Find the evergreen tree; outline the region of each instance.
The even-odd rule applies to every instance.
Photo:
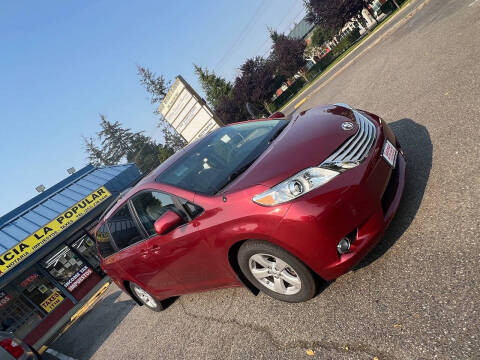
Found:
[[[143,135],[143,132],[133,132],[128,128],[123,128],[119,122],[111,122],[107,120],[105,116],[100,114],[100,124],[101,130],[97,132],[95,137],[84,138],[84,144],[85,150],[91,163],[97,166],[118,164],[124,161],[134,162],[144,174],[149,172],[161,163],[159,154],[161,149],[163,155],[167,149],[170,155],[174,153],[173,149],[156,144],[150,137]]]
[[[151,103],[156,105],[157,108],[167,93],[169,85],[162,76],[158,76],[149,69],[139,65],[137,65],[137,73],[140,78],[140,82],[151,97]],[[181,149],[186,145],[186,141],[176,131],[160,113],[155,108],[154,114],[160,115],[158,127],[162,129],[165,143],[164,146],[171,149],[175,152]]]
[[[194,70],[196,74],[205,93],[206,100],[211,107],[216,110],[220,102],[224,96],[228,96],[233,88],[232,84],[223,78],[218,76],[213,72],[210,73],[207,68],[202,68],[194,63]]]
[[[174,153],[172,149],[164,147],[162,144],[158,144],[150,138],[138,132],[132,139],[131,148],[132,146],[133,151],[129,151],[126,156],[128,162],[134,162],[141,169],[144,174],[148,173],[163,162],[164,159],[159,155],[168,149],[168,157]]]
[[[126,128],[122,128],[119,122],[109,122],[103,114],[99,114],[101,120],[100,125],[102,129],[97,135],[101,143],[103,156],[109,164],[118,164],[128,153],[133,151],[131,145],[135,136],[141,133],[132,133],[130,129]]]
[[[161,102],[167,93],[170,83],[166,81],[162,75],[158,76],[149,69],[139,65],[137,65],[137,73],[140,78],[140,82],[151,96],[151,103],[156,104]]]

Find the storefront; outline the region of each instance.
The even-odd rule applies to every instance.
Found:
[[[33,346],[38,348],[66,323],[91,295],[95,293],[108,279],[101,269],[92,230],[104,210],[122,192],[140,179],[139,169],[133,164],[97,168],[87,166],[0,218],[0,331],[9,331]]]

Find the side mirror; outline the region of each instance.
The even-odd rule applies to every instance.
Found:
[[[157,234],[162,235],[172,230],[176,227],[180,225],[184,222],[182,218],[176,213],[170,210],[166,212],[160,217],[160,218],[155,221],[154,226],[155,230]]]
[[[281,112],[276,112],[274,113],[268,117],[268,119],[272,119],[283,118],[286,116]]]

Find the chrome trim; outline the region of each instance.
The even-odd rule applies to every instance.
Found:
[[[337,105],[351,110],[355,117],[358,128],[357,132],[348,139],[331,155],[321,164],[323,166],[334,165],[338,163],[351,163],[355,162],[358,163],[364,160],[367,156],[376,138],[376,129],[374,124],[366,117],[348,105],[341,103],[336,104]]]
[[[346,121],[347,122],[343,122],[341,128],[342,126],[342,129],[346,131],[353,130],[354,128],[354,124],[352,122]]]

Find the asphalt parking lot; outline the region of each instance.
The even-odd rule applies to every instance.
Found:
[[[478,204],[480,200],[479,130],[480,106],[480,0],[430,0],[412,16],[405,12],[406,21],[326,82],[321,80],[306,94],[308,98],[297,111],[322,103],[343,102],[379,114],[390,124],[405,150],[408,160],[406,189],[398,213],[380,244],[353,270],[327,286],[311,301],[300,304],[289,304],[276,301],[264,295],[254,296],[242,288],[213,291],[179,297],[161,314],[136,305],[113,285],[103,296],[102,300],[53,344],[52,348],[77,359],[298,359],[307,358],[332,359],[480,359],[480,272],[480,228]],[[306,354],[308,349],[315,351],[313,357]]]

